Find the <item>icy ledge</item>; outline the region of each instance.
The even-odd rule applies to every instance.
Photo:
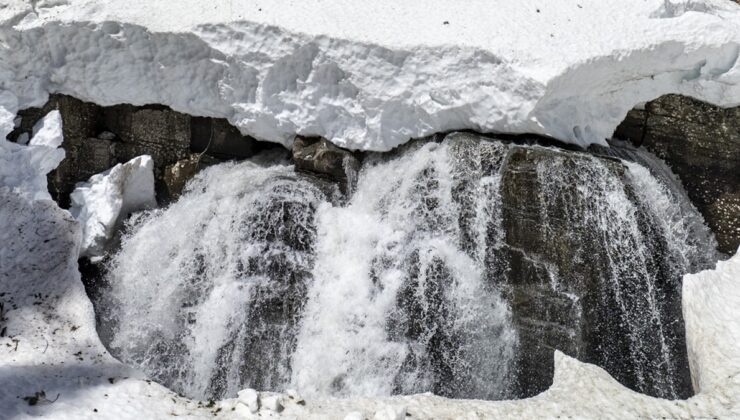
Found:
[[[21,108],[42,105],[50,92],[60,92],[103,105],[159,103],[188,114],[227,118],[245,134],[289,145],[296,134],[324,136],[338,145],[354,149],[386,151],[412,138],[455,129],[472,129],[483,132],[538,133],[576,144],[602,143],[633,106],[667,93],[679,93],[723,106],[740,106],[740,7],[728,0],[592,0],[514,1],[469,0],[463,5],[445,0],[408,1],[272,0],[215,1],[185,0],[174,2],[142,0],[8,0],[0,9],[0,93],[5,95],[0,128]]]

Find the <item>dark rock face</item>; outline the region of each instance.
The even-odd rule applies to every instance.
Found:
[[[118,163],[122,163],[142,154],[152,155],[155,163],[155,177],[159,201],[166,201],[172,198],[169,194],[170,189],[164,181],[167,169],[178,162],[189,159],[192,153],[200,153],[221,160],[246,158],[274,145],[263,143],[242,135],[224,119],[194,117],[174,111],[167,107],[156,105],[138,107],[126,104],[106,107],[84,102],[66,95],[53,95],[43,107],[20,111],[21,124],[8,138],[15,141],[22,133],[30,133],[34,124],[51,110],[59,110],[63,120],[64,141],[62,146],[68,155],[58,168],[49,175],[49,188],[53,198],[63,207],[69,207],[69,196],[77,182],[85,181],[91,176],[106,170]]]
[[[210,156],[194,153],[187,158],[178,161],[171,165],[166,166],[163,171],[162,180],[165,189],[165,193],[169,200],[176,200],[183,192],[188,181],[194,177],[199,171],[209,166],[219,163],[220,161]]]
[[[360,160],[357,155],[347,150],[339,148],[325,139],[319,138],[308,138],[297,136],[293,144],[293,158],[297,169],[323,175],[334,181],[339,182],[342,191],[347,193],[353,189],[360,166]]]
[[[740,108],[724,109],[686,97],[675,95],[667,95],[646,104],[645,110],[632,110],[613,136],[642,146],[664,160],[681,180],[691,200],[697,207],[716,236],[720,251],[729,254],[734,253],[740,245]]]
[[[637,200],[620,161],[552,149],[513,147],[507,158],[501,181],[505,243],[501,254],[508,265],[505,276],[512,313],[520,341],[517,363],[517,395],[535,395],[551,385],[553,349],[558,349],[580,360],[600,365],[622,383],[638,391],[667,398],[683,398],[692,395],[685,349],[680,297],[680,273],[673,272],[667,267],[670,256],[653,215]],[[623,195],[624,201],[634,203],[634,212],[623,217],[607,203],[616,195]]]
[[[266,148],[268,144],[257,142],[250,138],[244,136],[233,126],[229,124],[227,120],[201,117],[191,117],[191,135],[190,150],[196,153],[206,153],[210,156],[223,160],[234,159],[245,159],[253,156]]]

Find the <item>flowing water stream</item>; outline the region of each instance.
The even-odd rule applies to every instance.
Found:
[[[547,386],[553,347],[598,364],[631,388],[657,396],[673,398],[685,396],[688,376],[680,310],[680,278],[683,273],[704,268],[716,260],[713,241],[700,217],[660,162],[624,156],[625,160],[532,145],[505,143],[457,133],[440,142],[417,142],[391,153],[366,158],[353,194],[346,202],[332,183],[295,172],[285,161],[226,163],[200,172],[181,199],[167,208],[142,214],[131,220],[119,252],[111,259],[105,287],[96,302],[103,339],[116,356],[186,396],[204,399],[235,395],[239,389],[283,390],[294,387],[306,395],[375,396],[429,392],[450,397],[496,399],[523,397]],[[531,376],[544,378],[542,383],[530,384]]]

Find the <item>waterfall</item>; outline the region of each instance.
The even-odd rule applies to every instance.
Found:
[[[462,231],[458,225],[461,213],[453,197],[455,182],[448,144],[427,143],[422,146],[408,147],[400,156],[371,158],[363,170],[354,195],[347,206],[328,209],[320,216],[316,265],[294,359],[294,385],[310,393],[348,395],[373,395],[406,394],[430,391],[440,395],[485,398],[506,397],[508,370],[517,338],[509,322],[509,312],[495,285],[485,279],[482,261],[464,251]],[[489,180],[481,178],[479,188],[484,189]],[[484,232],[488,224],[480,223],[477,229]]]
[[[267,168],[248,162],[240,164],[225,164],[207,170],[191,184],[183,199],[166,209],[147,214],[132,222],[132,232],[124,239],[121,251],[112,261],[103,305],[110,310],[104,311],[103,321],[112,324],[113,337],[109,348],[122,360],[140,367],[153,377],[183,394],[205,399],[215,395],[232,395],[246,386],[268,389],[282,388],[289,375],[289,357],[295,345],[295,330],[304,301],[315,254],[315,211],[328,197],[317,184],[294,174],[291,167],[278,164]]]
[[[286,162],[264,160],[216,165],[197,174],[179,201],[164,209],[143,213],[130,220],[119,251],[110,259],[103,289],[95,303],[101,322],[101,336],[115,356],[186,396],[204,399],[229,396],[246,387],[278,391],[294,387],[306,395],[375,396],[429,392],[448,397],[494,399],[524,397],[543,390],[550,379],[553,347],[600,365],[628,386],[651,395],[674,398],[690,394],[680,307],[680,275],[708,266],[716,256],[711,236],[673,178],[647,157],[625,160],[534,145],[509,143],[456,132],[440,143],[420,140],[391,153],[367,156],[351,197],[341,201],[335,184],[294,171]]]

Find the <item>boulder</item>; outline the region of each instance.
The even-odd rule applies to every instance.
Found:
[[[165,189],[162,193],[164,194],[163,200],[167,201],[176,200],[182,193],[188,181],[194,177],[200,170],[219,162],[218,160],[206,155],[202,155],[196,153],[165,167],[162,179]]]
[[[356,184],[361,161],[358,155],[348,150],[343,149],[322,138],[311,138],[298,136],[294,141],[292,151],[296,169],[316,173],[339,183],[341,190],[348,195],[354,188]]]

